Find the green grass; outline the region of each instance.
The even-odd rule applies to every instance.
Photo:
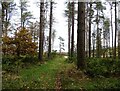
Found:
[[[97,78],[91,78],[87,76],[81,72],[77,70],[76,69],[75,65],[72,63],[67,63],[65,59],[66,58],[61,57],[57,57],[52,60],[50,60],[46,62],[43,64],[39,64],[33,65],[28,68],[23,68],[18,70],[18,73],[12,74],[14,73],[7,73],[3,74],[3,89],[14,89],[12,88],[21,89],[55,89],[56,87],[56,79],[58,75],[59,75],[61,79],[62,89],[85,89],[89,90],[90,89],[113,89],[117,88],[117,90],[120,86],[120,78],[118,77],[111,77],[107,78],[103,77],[101,78],[95,77]]]
[[[4,75],[3,80],[4,80],[3,83],[3,88],[29,88],[36,89],[34,88],[38,89],[36,88],[47,89],[53,89],[55,88],[55,84],[56,78],[58,73],[70,66],[73,64],[70,64],[66,63],[64,58],[63,57],[59,58],[58,57],[53,60],[50,60],[44,63],[45,64],[31,66],[30,68],[26,69],[25,68],[20,70],[18,76],[18,78],[16,78],[16,75],[12,75],[10,74]],[[8,76],[11,75],[10,77]],[[11,77],[13,78],[10,78]]]

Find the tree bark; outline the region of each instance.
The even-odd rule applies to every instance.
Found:
[[[43,1],[41,2],[40,3],[40,26],[39,39],[39,53],[38,57],[40,61],[43,61],[43,11],[44,5],[44,1]]]
[[[89,18],[89,59],[91,56],[91,21],[92,15],[91,15],[92,3],[90,1],[90,5]]]
[[[118,8],[118,20],[119,18],[118,27],[118,58],[120,61],[120,8]],[[118,4],[118,7],[120,7],[120,1]]]
[[[114,45],[114,57],[112,58],[116,59],[116,41],[117,29],[117,12],[116,5],[117,7],[117,2],[115,2],[115,32]]]
[[[120,29],[118,32],[118,59],[120,59]]]
[[[77,69],[79,69],[84,70],[85,68],[85,3],[83,2],[78,2],[78,22],[77,37]]]
[[[49,40],[48,53],[48,59],[50,59],[51,51],[51,39],[52,27],[52,14],[53,6],[53,2],[51,0],[50,5],[50,25],[49,36]]]
[[[111,27],[112,39],[112,57],[113,55],[113,30],[112,17],[112,3],[110,3],[111,9]]]
[[[74,0],[72,3],[72,32],[71,45],[71,57],[73,57],[74,53]]]
[[[68,18],[68,55],[70,58],[70,45],[71,37],[70,39],[71,29],[71,24],[70,15],[70,11],[69,9]],[[70,2],[69,1],[69,3],[70,3]]]

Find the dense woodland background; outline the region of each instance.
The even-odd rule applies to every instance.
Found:
[[[120,3],[111,1],[101,2],[103,1],[95,2],[73,2],[75,1],[69,2],[65,1],[64,17],[66,17],[66,21],[68,26],[68,39],[63,39],[61,34],[57,39],[59,42],[59,52],[56,50],[54,50],[54,42],[56,38],[56,32],[53,27],[53,23],[55,23],[55,18],[53,12],[56,5],[58,4],[54,1],[41,0],[43,2],[37,2],[38,7],[40,11],[39,21],[34,22],[30,19],[34,19],[34,15],[27,9],[29,6],[27,0],[23,2],[22,0],[18,0],[20,5],[21,6],[17,6],[15,2],[7,2],[1,1],[2,10],[1,8],[2,32],[2,88],[5,89],[55,89],[59,90],[64,89],[87,89],[85,90],[94,89],[120,89],[120,29],[119,25],[120,21],[119,18],[119,14]],[[17,14],[18,7],[20,10],[20,14],[21,16],[19,24],[14,24],[10,21],[13,19],[12,15]],[[68,40],[68,53],[64,52],[65,48],[65,40]],[[111,8],[109,18],[105,13],[108,6]],[[75,21],[77,21],[77,40],[75,40],[75,25]],[[48,36],[46,36],[46,32],[50,32]],[[78,41],[76,45],[74,41]],[[50,31],[46,31],[47,28]]]

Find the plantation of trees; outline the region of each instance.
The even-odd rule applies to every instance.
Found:
[[[118,0],[113,1],[105,0],[104,1],[100,0],[99,1],[93,0],[92,2],[76,1],[72,1],[66,0],[62,1],[50,0],[37,0],[33,2],[36,7],[34,10],[39,17],[37,19],[34,13],[29,9],[35,7],[30,5],[31,0],[16,0],[12,1],[2,0],[0,3],[0,46],[0,50],[1,65],[0,63],[1,71],[1,90],[10,90],[14,89],[25,90],[37,89],[42,90],[54,90],[61,91],[66,89],[71,90],[102,90],[100,89],[107,90],[120,90],[120,1]],[[56,18],[60,18],[55,14],[55,10],[59,3],[57,2],[63,3],[65,7],[62,14],[65,21],[67,27],[59,27],[62,29],[56,29],[56,23],[58,23]],[[67,35],[64,35],[68,38],[64,38],[63,35],[67,30]],[[57,49],[55,48],[56,44],[59,48]],[[63,34],[58,33],[60,30]],[[64,28],[66,28],[66,31],[63,31]],[[61,20],[60,22],[65,22]]]

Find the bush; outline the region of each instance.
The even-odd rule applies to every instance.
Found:
[[[55,58],[57,55],[57,50],[52,50],[51,54],[51,58]]]
[[[22,68],[27,67],[32,64],[32,65],[38,62],[38,57],[36,56],[27,55],[23,56],[19,56],[21,57],[13,56],[3,56],[2,59],[2,66],[3,70],[11,72],[18,70],[18,68]]]
[[[5,56],[3,56],[2,59],[2,70],[4,70],[10,72],[17,72],[18,66],[18,62],[20,65],[19,58],[11,55],[8,56],[8,55]]]
[[[105,59],[94,58],[90,58],[92,59],[87,59],[87,66],[86,71],[88,75],[95,77],[95,76],[99,76],[99,77],[103,76],[107,77],[111,75],[119,73],[118,74],[120,73],[120,61],[113,61],[113,60],[109,58],[110,59],[103,58]]]
[[[25,55],[26,56],[22,56],[21,61],[25,63],[36,63],[38,61],[38,57],[37,56]]]

